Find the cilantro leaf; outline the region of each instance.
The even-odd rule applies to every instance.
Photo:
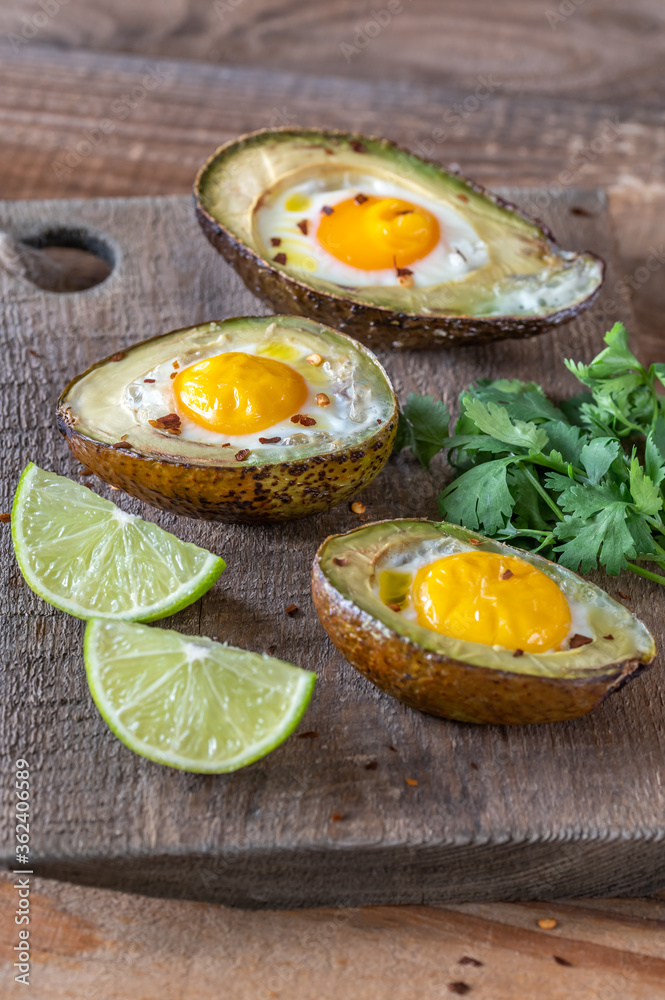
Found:
[[[511,420],[505,408],[498,404],[490,402],[485,404],[479,399],[471,395],[466,395],[463,402],[466,414],[482,432],[510,445],[540,452],[547,446],[548,438],[546,431],[540,428],[536,424],[519,420]]]
[[[620,488],[615,482],[597,485],[575,482],[571,482],[567,489],[559,496],[558,503],[562,510],[584,519],[606,508],[609,504],[621,503],[625,509],[628,505],[628,498],[622,496]]]
[[[592,518],[586,520],[577,516],[568,517],[553,528],[557,538],[566,540],[554,550],[560,554],[558,561],[574,570],[591,571],[599,561],[610,575],[616,575],[626,568],[628,558],[634,558],[636,554],[635,543],[626,521],[624,503],[612,503]]]
[[[605,437],[599,437],[593,439],[581,449],[580,460],[586,471],[589,481],[594,485],[599,483],[601,479],[607,472],[619,453],[620,445],[616,439]]]
[[[423,467],[428,468],[432,459],[446,444],[448,436],[449,413],[445,404],[428,395],[422,396],[411,393],[401,411],[396,442],[394,447],[398,450],[409,445],[414,455]]]
[[[492,535],[499,529],[504,527],[512,512],[515,502],[507,483],[507,467],[512,459],[500,459],[476,466],[461,475],[440,494],[438,502],[442,516],[448,520],[475,530],[482,526],[485,532]]]
[[[568,424],[561,420],[556,421],[549,421],[543,425],[548,437],[551,448],[559,453],[565,461],[574,464],[578,464],[580,460],[580,453],[583,446],[582,433],[579,427]]]
[[[657,486],[645,472],[636,455],[633,454],[630,467],[630,490],[637,512],[646,515],[655,515],[663,508],[663,499]]]
[[[663,452],[659,446],[656,439],[656,429],[657,425],[648,433],[645,446],[645,468],[647,474],[655,486],[659,485],[665,477],[665,460],[663,456]],[[663,423],[663,429],[665,429],[665,422],[659,417],[659,421]],[[661,438],[665,447],[665,437],[661,434]]]

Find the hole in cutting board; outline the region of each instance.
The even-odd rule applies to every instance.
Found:
[[[69,293],[82,291],[100,284],[108,278],[115,265],[115,255],[111,247],[99,236],[82,228],[53,227],[23,238],[16,246],[16,255],[24,277],[42,289],[58,293]]]

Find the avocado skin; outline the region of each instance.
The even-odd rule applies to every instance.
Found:
[[[324,548],[335,536],[329,536],[318,549],[312,568],[312,595],[320,622],[334,644],[353,667],[380,689],[410,707],[432,715],[467,723],[503,725],[521,725],[557,722],[578,717],[592,711],[610,694],[652,666],[636,657],[609,663],[603,672],[580,678],[552,678],[476,666],[427,650],[391,629],[338,592],[321,569],[320,562]]]
[[[306,317],[343,332],[373,349],[424,349],[479,345],[501,340],[528,338],[569,322],[592,305],[599,293],[603,282],[583,301],[544,316],[521,316],[489,317],[412,314],[350,300],[312,288],[274,267],[256,252],[236,238],[226,227],[212,217],[202,204],[201,189],[207,171],[219,155],[232,145],[240,144],[262,133],[249,133],[219,147],[201,167],[195,180],[193,194],[197,219],[208,240],[240,276],[248,289],[275,312]],[[545,225],[476,182],[456,174],[468,187],[506,209],[537,225],[557,249],[558,245],[551,232]],[[341,130],[325,130],[322,135],[348,137],[359,142],[369,138],[359,133],[347,133]],[[407,153],[407,149],[387,140],[375,140],[387,148]],[[261,130],[266,133],[298,131],[287,126],[283,128]]]
[[[294,461],[263,465],[237,465],[225,467],[205,467],[145,457],[129,450],[119,450],[79,433],[67,418],[67,412],[59,407],[57,414],[58,427],[76,458],[102,480],[160,509],[187,517],[238,523],[258,523],[281,522],[325,511],[366,487],[384,467],[390,455],[397,429],[397,412],[368,439],[350,448]]]

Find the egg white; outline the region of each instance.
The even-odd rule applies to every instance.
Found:
[[[307,384],[308,395],[299,412],[315,419],[316,425],[306,427],[287,418],[259,431],[246,434],[223,434],[201,426],[178,410],[173,385],[172,375],[202,360],[236,350],[260,357],[274,357],[265,341],[238,345],[232,342],[208,345],[204,348],[187,350],[143,373],[126,386],[122,403],[131,411],[136,422],[143,424],[175,412],[181,416],[180,435],[182,439],[218,446],[229,443],[235,450],[249,449],[255,453],[270,448],[310,444],[329,445],[333,451],[351,431],[355,433],[376,425],[380,418],[368,387],[358,379],[353,360],[347,356],[324,359],[321,365],[313,366],[306,361],[312,350],[290,338],[289,348],[294,357],[285,362],[301,373]],[[331,402],[322,407],[316,403],[317,393],[325,393]],[[259,438],[279,437],[280,441],[270,445],[260,442]]]
[[[442,558],[462,552],[478,551],[478,547],[469,545],[452,538],[442,538],[441,541],[428,541],[409,551],[395,554],[388,559],[382,560],[376,568],[375,593],[379,597],[379,585],[381,573],[387,570],[408,574],[414,579],[418,570],[433,563]],[[567,651],[570,647],[570,639],[575,635],[594,636],[589,623],[587,607],[563,588],[561,588],[569,608],[571,619],[571,625],[567,635],[559,647],[544,651],[548,653]],[[412,602],[410,588],[408,601],[399,613],[408,620],[418,624],[418,613]],[[498,651],[505,648],[497,645],[490,647]]]
[[[323,279],[348,288],[364,286],[400,286],[395,268],[368,271],[354,267],[334,257],[319,242],[316,235],[324,206],[332,207],[361,193],[367,196],[402,199],[425,208],[437,219],[440,229],[440,240],[428,255],[408,265],[413,274],[413,287],[421,287],[464,278],[490,261],[488,247],[463,215],[447,204],[401,187],[397,184],[379,177],[348,175],[331,189],[324,179],[311,179],[264,199],[255,214],[255,224],[267,258],[273,260],[279,252],[287,255],[286,268]],[[285,204],[295,193],[308,199],[309,203],[305,209],[290,211]],[[306,237],[298,228],[297,222],[308,219],[309,227]],[[281,241],[277,247],[270,243],[275,237]]]

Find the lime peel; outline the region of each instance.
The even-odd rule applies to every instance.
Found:
[[[195,773],[223,773],[233,771],[260,759],[284,741],[297,727],[312,697],[316,674],[275,658],[220,644],[204,636],[186,636],[178,632],[121,621],[92,619],[85,629],[84,652],[88,684],[98,710],[113,733],[134,752],[154,762]]]
[[[194,544],[183,541],[156,525],[124,511],[86,487],[29,463],[21,475],[12,507],[11,526],[14,551],[23,576],[30,588],[44,600],[75,617],[149,621],[168,616],[193,603],[215,583],[226,565],[223,559]]]

